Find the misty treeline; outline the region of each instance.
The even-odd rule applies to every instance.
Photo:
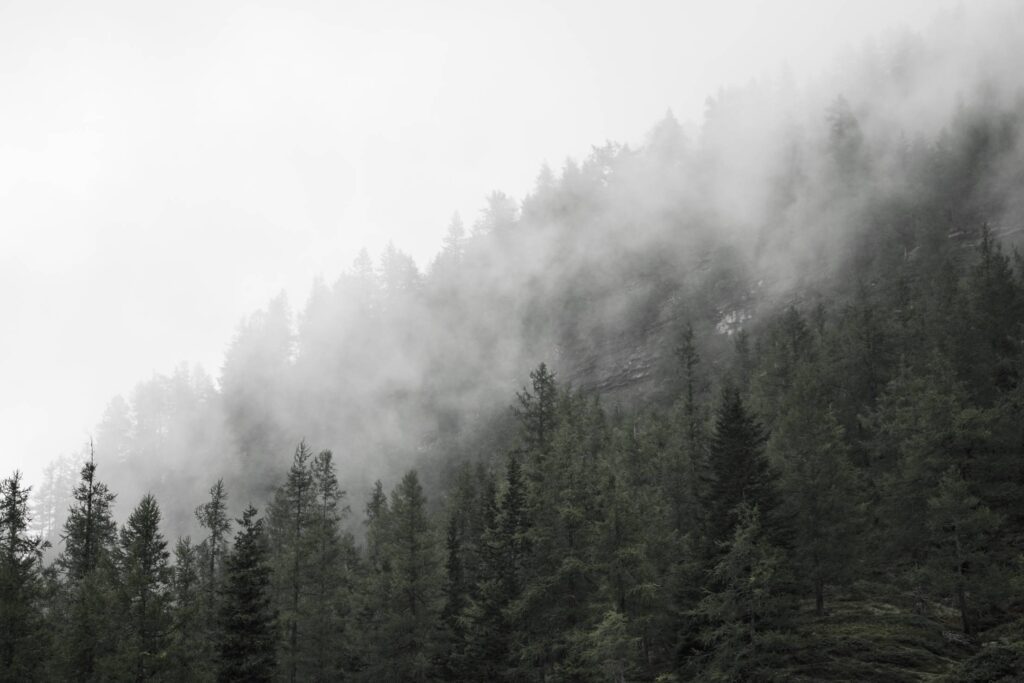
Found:
[[[399,249],[388,246],[376,264],[364,253],[331,287],[319,280],[298,316],[281,296],[242,323],[216,380],[195,368],[155,377],[110,405],[95,434],[95,455],[54,461],[33,493],[17,473],[3,482],[0,538],[0,676],[5,680],[756,680],[887,679],[1012,680],[1024,665],[1021,612],[1024,493],[1024,266],[1012,247],[1024,223],[1024,97],[1005,69],[1022,45],[1009,25],[970,60],[944,27],[930,40],[902,37],[859,57],[814,89],[800,89],[785,79],[726,90],[711,99],[697,140],[667,115],[638,149],[609,143],[556,174],[545,167],[521,203],[495,192],[473,226],[454,218],[441,251],[425,274]]]

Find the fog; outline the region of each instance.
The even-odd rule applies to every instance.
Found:
[[[546,359],[564,378],[625,403],[657,390],[658,344],[683,315],[726,338],[734,325],[844,265],[851,238],[869,222],[865,198],[904,190],[907,151],[937,145],[957,121],[1019,113],[1024,15],[1013,3],[774,3],[732,2],[709,8],[680,3],[517,5],[499,10],[475,4],[366,3],[343,10],[324,3],[180,5],[159,14],[127,4],[106,9],[9,4],[0,9],[0,301],[9,318],[0,337],[0,429],[6,437],[0,465],[42,482],[44,465],[60,455],[78,457],[91,434],[104,477],[131,502],[146,489],[182,498],[170,524],[183,525],[210,482],[222,474],[246,496],[264,496],[300,438],[337,453],[341,480],[359,496],[372,481],[471,442],[474,428],[501,411],[535,363]],[[1022,151],[1012,147],[987,168],[972,219],[1019,226]],[[467,236],[446,231],[457,211]]]

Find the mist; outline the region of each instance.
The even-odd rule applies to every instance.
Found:
[[[605,142],[563,162],[537,164],[529,188],[517,196],[488,191],[483,209],[456,212],[441,188],[431,192],[446,214],[418,212],[416,220],[448,225],[441,240],[401,233],[381,247],[383,234],[339,232],[372,248],[368,251],[309,240],[282,217],[258,229],[274,239],[246,272],[265,271],[264,283],[224,283],[245,288],[251,311],[232,333],[225,328],[222,275],[209,279],[214,260],[238,271],[253,229],[220,228],[188,246],[190,264],[169,262],[158,277],[184,285],[207,330],[175,332],[165,343],[200,349],[208,370],[186,364],[154,375],[108,403],[98,423],[64,445],[65,459],[83,460],[87,435],[95,437],[96,459],[130,501],[145,491],[197,491],[220,475],[237,480],[247,496],[266,497],[300,439],[336,451],[342,476],[359,498],[377,478],[391,480],[420,459],[441,458],[451,439],[500,413],[532,367],[545,360],[572,384],[600,390],[610,404],[657,395],[669,339],[683,318],[711,330],[711,348],[800,287],[815,288],[850,261],[849,245],[864,231],[877,198],[909,194],[907,156],[912,150],[940,145],[951,129],[979,118],[1013,116],[1022,92],[1013,67],[1024,57],[1020,11],[1010,3],[938,11],[919,29],[890,29],[833,40],[838,48],[826,69],[799,71],[787,66],[736,85],[723,85],[706,97],[701,117],[682,121],[668,108],[629,144]],[[1020,200],[1010,191],[1022,176],[1017,144],[1001,152],[979,182],[983,219],[1008,230],[1020,225]],[[158,299],[141,302],[151,312],[122,314],[134,327],[163,326]],[[135,238],[156,252],[176,249],[154,226]],[[82,321],[81,335],[101,343],[119,328]],[[306,262],[297,276],[288,275],[266,260],[272,255]],[[189,529],[192,503],[185,501],[174,522]],[[343,254],[352,257],[349,266],[327,266],[323,258]],[[390,180],[390,191],[402,197],[415,183]],[[20,467],[38,472],[40,455],[26,456]],[[223,359],[212,341],[194,342],[219,333]],[[331,230],[325,216],[307,230]],[[245,225],[245,218],[224,216],[228,224]],[[110,243],[114,255],[136,253]]]
[[[145,18],[121,8],[91,22],[86,43],[33,49],[23,41],[0,52],[11,67],[0,75],[50,117],[33,124],[31,106],[11,107],[8,128],[29,130],[28,143],[0,136],[8,224],[6,287],[15,322],[0,344],[0,365],[9,376],[0,426],[15,436],[3,466],[25,471],[33,488],[34,528],[57,552],[79,470],[90,458],[117,497],[113,515],[121,523],[146,493],[156,496],[167,537],[204,534],[196,510],[216,480],[226,482],[230,515],[274,502],[300,444],[329,451],[349,510],[342,524],[354,544],[373,545],[373,492],[401,487],[415,468],[437,518],[453,511],[472,466],[494,478],[508,458],[531,452],[517,420],[542,362],[564,390],[567,415],[585,396],[632,437],[680,414],[684,353],[699,353],[703,375],[695,395],[708,403],[736,388],[762,420],[773,465],[787,473],[787,416],[800,376],[772,390],[773,357],[788,316],[803,316],[820,337],[847,324],[861,305],[919,286],[916,273],[892,285],[901,267],[934,258],[952,271],[962,255],[993,240],[1010,254],[1023,235],[1024,9],[1010,1],[941,7],[934,3],[799,6],[808,15],[795,27],[797,4],[738,3],[716,12],[648,4],[626,13],[605,6],[527,7],[489,19],[461,3],[434,14],[405,6],[353,9],[214,6],[202,26],[187,28],[188,12]],[[870,470],[885,392],[920,362],[902,353],[858,403],[828,413]],[[46,17],[13,5],[0,12],[37,30]],[[103,32],[156,41],[142,49],[127,39],[93,40]],[[70,103],[40,85],[51,74]],[[54,25],[57,36],[74,34],[71,17]],[[489,36],[518,32],[541,46]],[[694,44],[676,52],[673,26]],[[933,333],[906,325],[899,339]],[[65,71],[76,54],[85,64]]]

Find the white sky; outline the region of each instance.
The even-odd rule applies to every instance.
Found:
[[[375,253],[390,239],[426,265],[456,209],[470,224],[491,189],[522,197],[545,159],[557,171],[568,154],[578,158],[607,139],[637,143],[670,106],[683,121],[699,122],[705,98],[721,85],[779,73],[786,64],[800,77],[816,73],[841,50],[892,29],[925,27],[940,0],[617,2],[538,0],[445,2],[416,0],[245,2],[0,2],[0,477],[19,467],[35,479],[45,462],[85,441],[110,398],[156,372],[170,372],[180,361],[199,362],[214,376],[237,321],[283,288],[300,307],[316,274],[332,282],[363,245]]]

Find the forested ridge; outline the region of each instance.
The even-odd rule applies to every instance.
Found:
[[[1014,249],[1022,224],[1024,96],[986,83],[970,90],[933,130],[909,130],[893,111],[908,100],[933,51],[912,41],[848,79],[849,94],[799,100],[799,114],[774,106],[794,93],[777,83],[723,91],[709,101],[701,136],[692,141],[669,114],[638,148],[608,143],[556,174],[546,167],[522,203],[496,192],[469,231],[457,216],[427,273],[394,246],[376,264],[364,253],[331,287],[318,280],[298,317],[280,297],[242,323],[216,380],[189,368],[142,383],[131,398],[112,401],[86,457],[55,462],[35,490],[16,472],[0,488],[0,680],[462,681],[884,680],[1009,681],[1024,678],[1024,262]]]

